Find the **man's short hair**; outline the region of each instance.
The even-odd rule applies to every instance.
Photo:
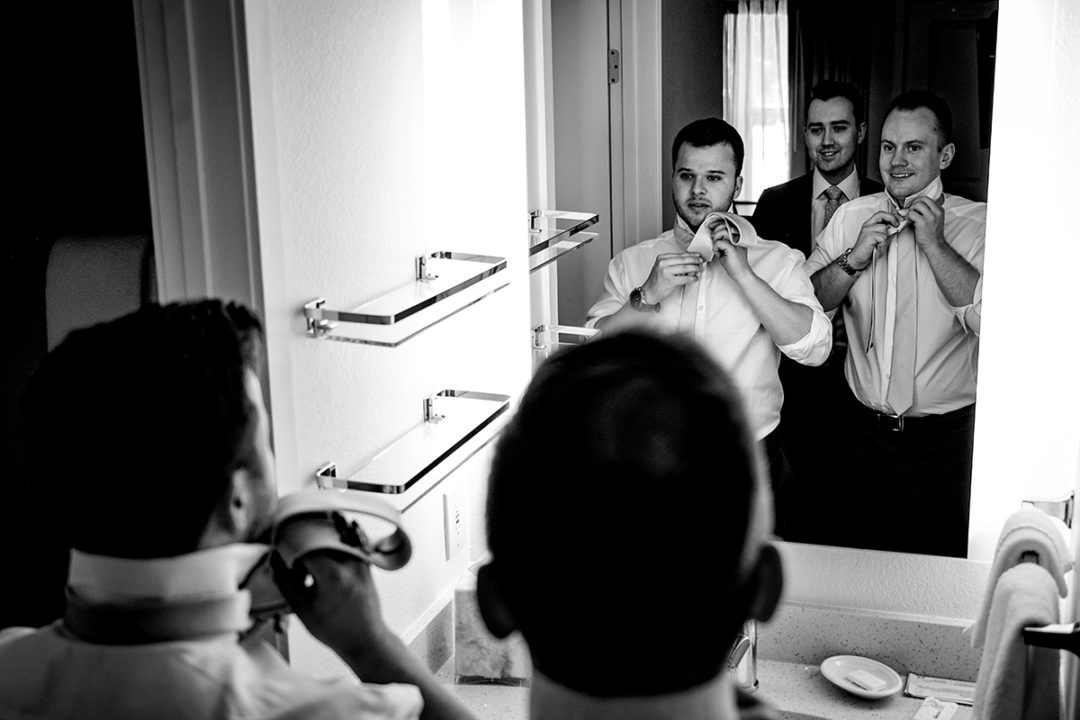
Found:
[[[227,491],[233,471],[253,466],[257,415],[246,388],[245,370],[258,370],[263,334],[259,320],[245,307],[209,300],[190,304],[150,305],[120,319],[74,331],[47,356],[29,384],[25,401],[27,444],[31,462],[56,484],[57,511],[67,545],[92,554],[132,558],[169,557],[194,551],[217,505]]]
[[[824,102],[837,97],[843,98],[851,102],[856,127],[863,122],[864,111],[862,98],[855,86],[849,83],[835,80],[823,80],[815,85],[812,89],[807,104],[807,114],[811,102],[818,100]]]
[[[495,588],[529,645],[536,666],[558,683],[595,696],[643,696],[677,691],[709,681],[721,672],[731,645],[749,610],[741,588],[744,550],[761,467],[736,388],[729,377],[691,340],[630,331],[607,336],[552,356],[539,369],[497,447],[488,489],[487,528]]]
[[[894,110],[912,111],[922,108],[926,108],[935,116],[936,122],[935,129],[939,139],[939,150],[952,141],[953,129],[953,119],[951,111],[946,101],[942,98],[926,90],[913,90],[904,93],[893,99],[889,105],[884,117],[883,123]]]
[[[708,147],[718,144],[726,144],[731,147],[735,158],[737,176],[741,174],[745,153],[743,141],[737,130],[731,125],[722,119],[711,117],[694,121],[682,128],[675,137],[672,147],[672,164],[673,172],[678,161],[679,150],[685,142],[692,147]]]

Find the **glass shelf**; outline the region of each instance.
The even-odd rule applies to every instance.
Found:
[[[571,237],[597,222],[599,217],[596,213],[548,210],[530,212],[529,244],[530,272],[534,271],[555,260],[562,255],[579,248],[591,241],[597,235],[590,233],[588,238],[571,241]]]
[[[305,304],[303,309],[309,337],[346,342],[392,347],[399,345],[424,330],[508,285],[509,277],[501,272],[506,268],[506,258],[443,251],[416,258],[416,281],[348,310],[332,310],[325,307],[326,299],[318,298]]]
[[[328,462],[316,471],[317,484],[324,489],[357,490],[385,494],[393,505],[401,509],[409,506],[491,440],[501,428],[501,422],[496,422],[509,408],[510,396],[506,395],[460,390],[444,390],[425,399],[423,423],[374,456],[348,477],[337,477],[336,463]]]
[[[587,244],[597,237],[598,233],[584,232],[579,232],[570,237],[549,242],[546,247],[539,251],[529,254],[529,269],[531,273],[560,258],[564,255],[580,248]]]
[[[600,331],[593,328],[559,325],[545,325],[538,326],[532,329],[533,342],[534,366],[538,365],[550,355],[561,348],[585,343]]]

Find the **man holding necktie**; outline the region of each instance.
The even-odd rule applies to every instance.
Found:
[[[844,373],[853,396],[844,429],[835,446],[820,449],[834,458],[844,482],[837,495],[836,543],[880,549],[966,557],[973,425],[979,336],[986,204],[943,193],[940,174],[954,160],[951,113],[943,100],[925,91],[912,91],[893,99],[882,127],[879,166],[886,192],[863,196],[839,207],[805,266],[824,309],[842,308],[850,345]]]

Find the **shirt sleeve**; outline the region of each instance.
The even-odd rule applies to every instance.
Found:
[[[792,250],[789,259],[790,266],[788,271],[774,288],[778,294],[786,300],[804,305],[810,308],[812,312],[811,324],[807,333],[796,342],[777,347],[784,355],[801,364],[813,366],[821,365],[828,357],[832,344],[832,324],[815,295],[812,284],[802,262],[802,254]]]
[[[626,265],[625,250],[610,261],[604,280],[601,296],[588,311],[585,326],[593,329],[598,321],[619,311],[628,301],[630,292],[636,285],[631,284]]]

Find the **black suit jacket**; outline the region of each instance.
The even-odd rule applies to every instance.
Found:
[[[809,256],[811,249],[810,227],[811,223],[813,174],[809,173],[782,184],[768,188],[761,195],[750,221],[761,238],[779,240]],[[868,195],[884,190],[881,184],[860,175],[860,195]]]

